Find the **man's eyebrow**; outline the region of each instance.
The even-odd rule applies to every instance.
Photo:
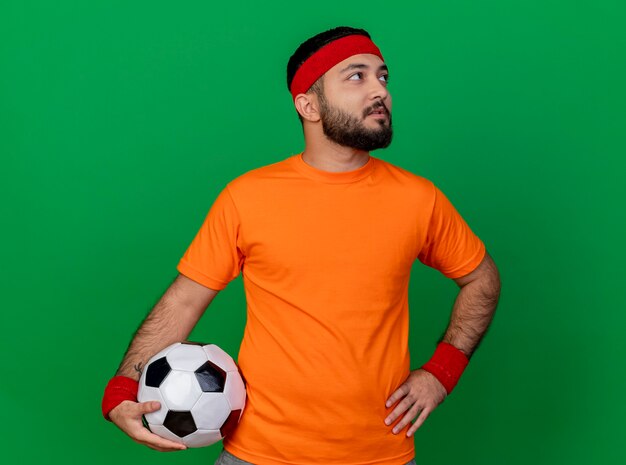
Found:
[[[353,69],[365,69],[369,68],[369,66],[365,64],[358,63],[356,64],[351,64],[349,65],[345,68],[339,71],[340,74]],[[384,70],[388,71],[388,69],[387,65],[382,64],[378,69],[379,71]]]

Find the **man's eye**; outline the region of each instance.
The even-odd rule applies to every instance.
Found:
[[[362,74],[363,73],[359,72],[352,75],[347,79],[352,80],[358,80],[353,78],[357,77],[359,80],[362,76]]]
[[[379,79],[380,79],[387,83],[389,82],[389,75],[381,75]]]

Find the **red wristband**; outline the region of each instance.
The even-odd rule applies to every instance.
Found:
[[[444,342],[440,342],[430,360],[421,367],[435,376],[444,386],[449,395],[452,392],[469,361],[467,357],[463,352],[452,345]]]
[[[102,401],[102,412],[105,419],[111,421],[109,417],[109,412],[118,405],[125,400],[137,401],[138,382],[131,378],[123,376],[114,376],[108,383],[105,389]]]

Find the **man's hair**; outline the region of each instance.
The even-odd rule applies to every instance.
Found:
[[[289,60],[287,66],[287,86],[289,91],[296,72],[303,63],[316,52],[324,46],[340,38],[351,35],[362,35],[371,38],[368,32],[363,29],[351,28],[352,27],[341,26],[320,33],[308,39],[299,46]],[[307,92],[308,93],[312,92],[323,96],[323,75],[315,82]],[[298,114],[301,123],[303,123],[303,119],[299,113]]]

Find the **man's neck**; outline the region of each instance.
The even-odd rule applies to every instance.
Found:
[[[365,165],[368,161],[370,157],[369,152],[339,145],[327,139],[316,143],[308,142],[302,155],[302,159],[309,165],[321,170],[331,172],[345,172],[355,170]]]

